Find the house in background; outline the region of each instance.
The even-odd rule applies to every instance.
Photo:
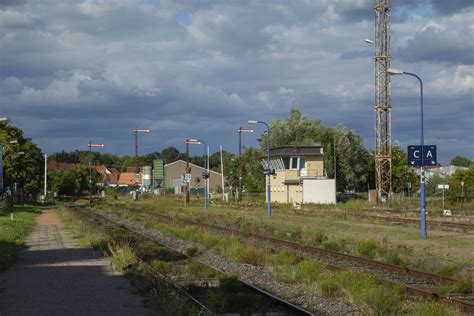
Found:
[[[53,169],[68,170],[74,167],[75,165],[74,163],[58,162],[54,160],[48,160],[47,165],[48,169]]]
[[[177,161],[164,165],[164,187],[173,188],[180,187],[182,182],[182,178],[186,172],[186,166],[187,162],[183,160],[177,160]],[[190,163],[189,164],[190,172],[191,176],[190,183],[190,188],[194,189],[197,188],[204,188],[204,180],[202,176],[204,171],[203,167]],[[209,183],[209,188],[211,192],[216,190],[222,186],[222,174],[208,169],[209,177],[208,179]]]
[[[271,202],[290,203],[311,203],[332,204],[336,202],[336,195],[335,180],[327,178],[324,168],[324,155],[323,148],[319,143],[312,146],[283,146],[270,149],[270,167],[274,172],[270,177],[270,182]],[[267,170],[267,160],[263,158],[262,163],[264,170]],[[266,189],[268,192],[268,178],[266,178]]]
[[[100,166],[96,166],[96,170],[99,175],[100,183],[98,184],[105,186],[115,187],[118,185],[118,181],[120,176],[120,172],[115,168],[107,168],[107,167],[103,165],[98,165]]]

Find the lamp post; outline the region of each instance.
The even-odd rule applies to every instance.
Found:
[[[87,145],[89,148],[89,201],[91,205],[92,203],[92,168],[91,164],[92,160],[92,148],[94,147],[103,148],[106,146],[103,144],[93,144],[91,140]]]
[[[207,187],[207,180],[208,176],[207,169],[207,145],[205,141],[196,139],[187,139],[184,144],[191,145],[198,145],[203,144],[204,146],[204,171],[203,175],[204,181],[204,210],[207,210],[207,194],[208,196]]]
[[[270,156],[270,130],[269,126],[266,122],[254,120],[248,120],[248,124],[262,124],[266,126],[267,130],[267,174],[268,178],[267,191],[267,217],[270,218],[271,216],[271,195],[270,188],[271,190],[270,183],[271,179]]]
[[[239,173],[239,182],[238,197],[238,201],[241,202],[242,198],[242,193],[243,189],[242,184],[242,164],[241,160],[242,148],[242,133],[253,133],[256,131],[253,129],[242,129],[242,127],[241,127],[236,131],[238,131],[239,139],[239,159],[238,163]]]
[[[420,176],[420,208],[421,216],[420,214],[421,226],[421,238],[425,240],[427,236],[426,227],[426,212],[425,189],[424,158],[424,155],[421,155],[421,159]],[[419,81],[420,87],[420,144],[423,150],[424,142],[424,127],[423,104],[423,83],[421,78],[416,74],[397,69],[393,69],[389,68],[391,69],[387,69],[387,73],[391,75],[401,75],[405,74],[416,78]]]

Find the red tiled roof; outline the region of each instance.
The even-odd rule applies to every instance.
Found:
[[[47,164],[48,168],[51,169],[56,169],[67,170],[72,168],[76,165],[74,163],[58,162],[54,160],[49,160]]]
[[[134,173],[132,172],[124,172],[122,173],[121,173],[119,178],[118,181],[118,185],[131,185],[135,184]],[[142,182],[141,175],[140,173],[140,178],[138,182],[140,183]]]

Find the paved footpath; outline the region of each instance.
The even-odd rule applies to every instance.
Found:
[[[79,248],[75,247],[72,239],[64,229],[57,215],[53,209],[46,209],[36,218],[36,227],[27,240],[27,248],[19,252],[20,261],[4,273],[0,273],[0,316],[17,315],[149,315],[150,311],[143,306],[142,299],[131,292],[129,281],[121,275],[111,269],[110,261],[102,258],[99,252],[89,248]]]

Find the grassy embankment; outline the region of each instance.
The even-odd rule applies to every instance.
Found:
[[[340,251],[379,260],[409,268],[415,268],[438,273],[448,276],[472,279],[474,276],[469,275],[474,258],[474,254],[471,250],[474,242],[474,235],[436,228],[429,227],[427,240],[420,240],[418,227],[410,225],[395,225],[391,223],[374,223],[370,221],[345,216],[328,211],[323,213],[306,210],[295,210],[281,206],[274,208],[271,220],[267,220],[264,208],[253,206],[210,206],[206,213],[202,209],[201,201],[192,201],[191,205],[184,208],[180,199],[161,198],[157,199],[145,199],[132,203],[127,199],[121,199],[117,201],[110,201],[100,206],[106,209],[155,212],[165,212],[169,214],[178,214],[192,218],[198,221],[215,222],[237,228],[244,232],[261,233],[271,236],[331,250]]]
[[[431,302],[409,302],[404,299],[401,287],[389,285],[379,278],[352,271],[331,272],[326,269],[324,264],[315,260],[301,260],[297,258],[294,252],[290,251],[271,252],[267,250],[247,245],[236,237],[223,238],[214,234],[202,231],[195,227],[186,226],[177,220],[172,223],[160,223],[155,220],[141,216],[139,212],[130,212],[124,207],[118,208],[110,206],[109,211],[113,212],[122,217],[139,222],[148,227],[153,228],[174,236],[199,243],[205,249],[213,249],[223,256],[238,262],[264,267],[273,272],[278,280],[307,287],[311,291],[330,297],[336,298],[358,307],[362,310],[368,310],[375,314],[388,315],[400,313],[419,314],[427,314],[423,311],[429,310],[433,311],[432,316],[439,312],[444,315],[456,315],[457,311],[444,305]],[[133,204],[143,210],[143,205]],[[361,248],[371,248],[370,244]],[[174,200],[168,203],[173,204]],[[286,294],[291,297],[291,293]]]
[[[6,210],[0,210],[0,272],[11,266],[17,260],[17,250],[24,246],[26,238],[34,225],[34,219],[39,213],[39,208],[35,206],[23,205],[14,206],[13,219],[11,221],[10,211]]]

